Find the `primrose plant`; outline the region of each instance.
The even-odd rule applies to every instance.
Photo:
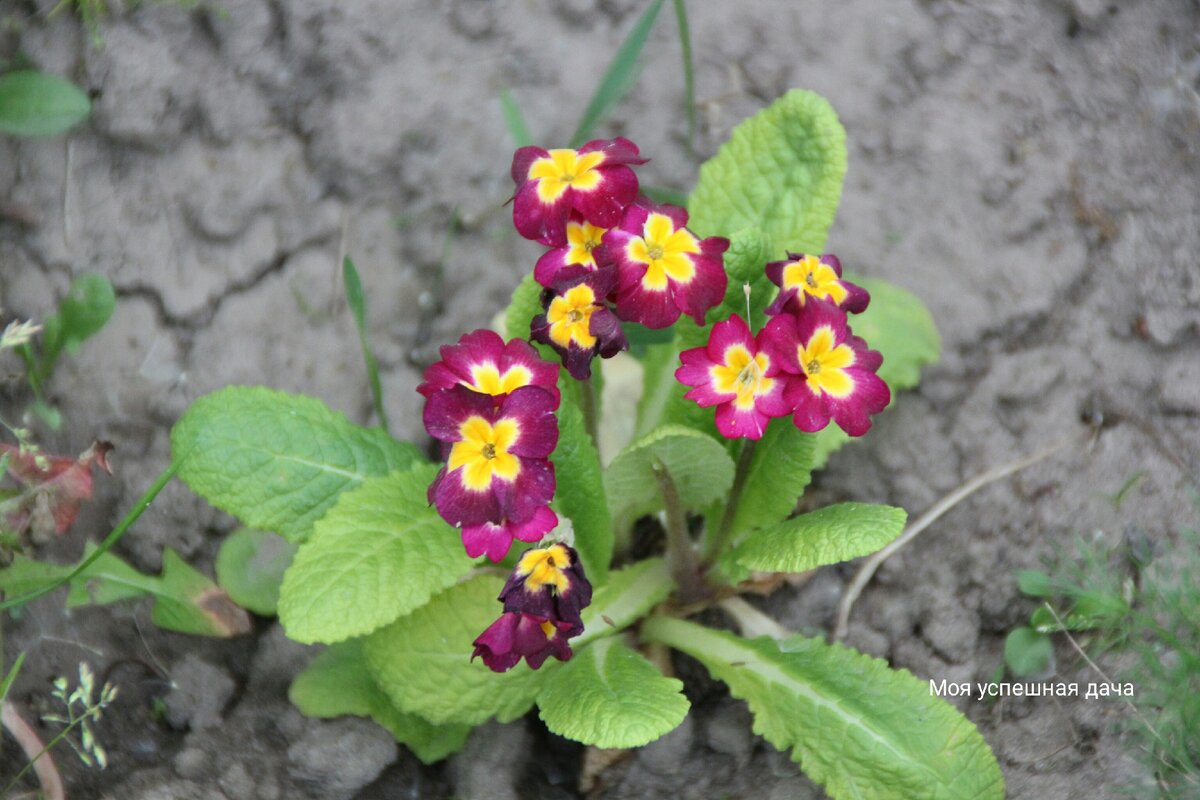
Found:
[[[198,399],[172,430],[173,464],[143,499],[147,501],[174,475],[245,524],[218,558],[218,576],[231,597],[261,614],[277,613],[291,639],[329,645],[291,685],[291,699],[310,716],[370,716],[428,763],[457,751],[476,724],[517,719],[535,706],[549,730],[588,745],[617,749],[644,745],[679,726],[690,708],[681,683],[642,652],[649,644],[677,649],[699,660],[753,710],[756,731],[792,756],[835,798],[1002,798],[1003,786],[996,760],[973,725],[912,675],[842,646],[787,633],[736,595],[772,574],[802,572],[871,553],[901,534],[903,510],[849,501],[792,516],[813,472],[842,443],[866,433],[895,391],[912,386],[938,351],[937,334],[920,300],[887,282],[844,274],[838,259],[823,252],[846,170],[845,133],[826,100],[795,90],[744,124],[702,169],[687,210],[643,198],[636,170],[646,159],[628,139],[597,140],[575,149],[520,148],[512,161],[514,225],[519,233],[545,247],[506,311],[505,335],[485,329],[467,333],[423,375],[424,425],[441,449],[439,465],[380,428],[356,427],[315,399],[258,388],[232,387]],[[642,395],[600,401],[603,360],[628,349],[642,372]],[[634,439],[603,464],[597,443],[617,418],[636,417]],[[744,635],[706,627],[688,618],[713,605],[727,610]]]

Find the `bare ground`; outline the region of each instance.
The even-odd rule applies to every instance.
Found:
[[[1200,454],[1200,7],[1188,0],[921,2],[691,2],[700,126],[694,158],[686,149],[678,38],[667,9],[650,39],[641,80],[603,131],[632,137],[653,160],[642,172],[647,183],[683,189],[736,123],[795,85],[826,94],[848,127],[851,167],[830,246],[852,270],[900,282],[928,302],[944,339],[944,359],[880,421],[867,441],[838,453],[815,487],[820,498],[888,501],[918,512],[968,477],[1094,426],[1094,437],[966,501],[885,566],[855,608],[849,641],[926,679],[988,680],[1001,660],[1003,636],[1032,610],[1016,593],[1014,574],[1080,533],[1116,543],[1136,528],[1169,555],[1174,530],[1196,523],[1192,481]],[[504,203],[511,150],[496,95],[510,86],[542,142],[562,143],[641,4],[630,0],[449,0],[439,3],[224,0],[216,13],[155,5],[104,23],[104,49],[93,48],[70,14],[45,20],[50,3],[2,1],[0,56],[22,51],[42,68],[73,76],[96,95],[94,119],[64,141],[0,141],[0,198],[22,214],[0,221],[0,300],[11,315],[44,318],[78,271],[101,270],[119,287],[114,321],[56,374],[51,390],[68,423],[44,444],[71,453],[99,436],[117,443],[118,470],[76,532],[101,537],[168,461],[167,429],[195,396],[232,383],[259,383],[318,396],[362,423],[372,419],[367,383],[339,282],[338,253],[353,253],[369,289],[370,321],[395,434],[421,440],[416,378],[436,347],[493,316],[537,251],[511,233]],[[367,722],[305,720],[286,703],[286,685],[308,655],[265,621],[255,636],[223,643],[156,632],[146,610],[62,612],[61,598],[47,598],[9,628],[9,648],[31,648],[15,697],[35,718],[51,675],[70,673],[81,658],[108,669],[126,693],[98,731],[114,756],[106,774],[89,773],[59,754],[73,798],[572,797],[581,755],[530,721],[482,728],[448,765],[425,769]],[[748,713],[687,660],[678,660],[697,708],[683,728],[600,775],[602,797],[818,797],[787,758],[751,734]],[[1124,712],[1117,702],[1016,700],[960,703],[998,753],[1013,799],[1115,798],[1146,775],[1111,722]],[[231,521],[174,485],[123,540],[119,550],[143,569],[157,569],[165,546],[206,568]],[[850,569],[832,569],[765,605],[795,629],[827,626]],[[1066,680],[1096,680],[1064,650],[1058,660]],[[1106,498],[1138,472],[1145,474],[1118,510]],[[16,390],[15,365],[5,365],[10,397]],[[19,763],[8,741],[0,765]]]

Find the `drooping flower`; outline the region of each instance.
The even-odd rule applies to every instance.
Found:
[[[592,359],[598,354],[603,358],[609,358],[628,347],[628,343],[618,321],[605,303],[605,299],[612,291],[616,277],[612,267],[592,271],[576,266],[562,271],[551,288],[544,293],[544,313],[534,318],[530,327],[533,340],[546,343],[559,353],[569,373],[579,381],[590,377]]]
[[[773,318],[764,330],[763,348],[771,362],[770,377],[788,377],[785,399],[794,408],[793,421],[802,431],[815,432],[825,427],[831,418],[850,436],[864,435],[871,426],[870,415],[881,412],[890,402],[890,389],[876,373],[883,358],[877,351],[870,350],[864,340],[851,333],[844,309],[828,301],[809,297],[798,315],[782,314]]]
[[[569,637],[582,633],[584,628],[580,613],[591,602],[592,588],[584,573],[577,551],[564,544],[556,543],[546,547],[527,550],[521,557],[499,596],[506,612],[518,612],[548,619],[557,625],[562,622],[570,623],[565,633]]]
[[[771,262],[766,265],[766,274],[771,281],[780,287],[780,294],[766,310],[767,315],[775,315],[784,311],[796,314],[810,296],[832,302],[850,313],[859,313],[866,309],[870,297],[866,290],[842,278],[842,267],[836,255],[826,254],[819,256],[788,253],[788,260]]]
[[[675,372],[675,378],[685,385],[693,387],[684,396],[702,407],[716,406],[715,420],[719,433],[728,438],[761,439],[770,418],[786,416],[793,411],[785,396],[786,377],[766,377],[772,366],[770,357],[762,346],[764,335],[763,330],[755,337],[744,320],[737,314],[728,319],[712,326],[707,346],[683,351],[680,356],[682,364]]]
[[[475,640],[472,658],[481,657],[487,667],[496,672],[504,672],[513,667],[524,657],[531,669],[538,669],[551,654],[563,662],[573,655],[568,642],[568,623],[551,621],[545,618],[530,614],[505,612]]]
[[[587,221],[577,212],[573,212],[566,226],[566,243],[543,254],[535,264],[534,277],[544,287],[551,287],[561,271],[573,266],[579,266],[592,271],[604,265],[597,262],[596,256],[607,228],[596,226]]]
[[[544,389],[553,396],[556,408],[559,398],[557,385],[559,366],[541,358],[533,347],[522,339],[513,339],[506,344],[500,336],[491,330],[481,329],[464,335],[457,344],[440,347],[442,359],[427,368],[417,391],[428,398],[439,391],[458,385],[463,385],[477,392],[498,397],[508,394],[524,386],[536,386]]]
[[[429,487],[429,499],[449,524],[462,527],[463,542],[470,557],[486,554],[492,561],[500,561],[507,553],[514,538],[534,543],[557,524],[557,516],[547,507],[556,489],[553,465],[548,459],[557,444],[558,428],[554,410],[558,401],[546,390],[536,386],[517,387],[497,404],[492,396],[475,392],[462,385],[434,393],[427,401],[423,416],[427,431],[447,449],[447,463]]]
[[[611,228],[620,220],[622,213],[637,197],[638,181],[630,166],[645,163],[634,143],[624,138],[610,140],[592,140],[577,150],[522,147],[515,152],[510,174],[517,185],[513,213],[514,224],[521,235],[551,247],[559,247],[567,243],[567,223],[571,210],[577,211],[585,221],[600,227]]]
[[[713,237],[701,240],[686,228],[687,212],[681,208],[668,205],[656,206],[640,203],[629,207],[618,226],[605,235],[602,256],[616,262],[618,267],[617,316],[624,320],[637,322],[649,328],[664,328],[674,323],[682,313],[691,316],[699,324],[703,324],[706,311],[721,301],[725,294],[727,279],[723,264],[723,255],[729,244],[728,239]]]

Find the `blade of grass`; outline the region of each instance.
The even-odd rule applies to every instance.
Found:
[[[593,130],[612,108],[625,95],[635,82],[637,61],[644,46],[664,0],[654,0],[645,10],[619,48],[584,112],[571,141],[571,147],[578,147],[590,139]]]
[[[16,660],[2,683],[0,683],[0,702],[6,699],[12,685],[20,671],[26,656],[26,652],[22,652],[18,656]]]
[[[500,91],[499,98],[505,123],[514,144],[518,148],[533,145],[533,140],[521,110],[515,98],[507,87]]]
[[[343,261],[343,275],[347,302],[356,323],[365,362],[367,369],[374,406],[381,425],[386,432],[390,428],[384,406],[377,360],[370,346],[366,324],[365,301],[362,285],[358,271],[350,257],[346,256]]]
[[[686,110],[688,123],[687,142],[689,150],[694,150],[694,144],[696,128],[696,115],[693,54],[685,0],[673,0],[681,46],[684,77]]]

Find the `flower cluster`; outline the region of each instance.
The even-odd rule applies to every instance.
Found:
[[[547,547],[528,550],[523,554],[498,597],[503,604],[503,614],[475,640],[473,657],[481,657],[487,667],[498,673],[514,667],[523,656],[531,668],[536,669],[551,655],[564,661],[572,657],[568,639],[583,632],[581,612],[591,601],[592,590],[574,549],[564,544],[556,543]]]
[[[666,328],[685,313],[703,325],[705,312],[721,301],[727,288],[722,256],[729,242],[719,237],[701,239],[687,229],[687,211],[671,205],[657,205],[638,195],[638,181],[631,167],[645,163],[635,144],[624,138],[591,141],[578,150],[525,147],[516,151],[511,172],[517,186],[513,211],[514,225],[522,235],[551,248],[538,259],[533,276],[544,288],[543,313],[531,325],[531,337],[557,350],[570,375],[581,381],[590,377],[590,363],[597,354],[605,359],[629,347],[618,320],[638,323],[650,328]]]
[[[464,546],[471,557],[485,555],[497,563],[507,555],[513,540],[536,542],[557,525],[557,515],[548,507],[555,490],[554,468],[548,457],[557,445],[558,367],[542,359],[528,342],[515,340],[505,343],[499,335],[485,329],[466,334],[456,345],[441,348],[442,360],[428,367],[418,391],[427,398],[423,418],[426,429],[440,443],[446,463],[429,488],[429,500],[448,523],[461,528]]]
[[[842,278],[841,264],[835,256],[790,254],[787,260],[766,264],[766,274],[781,289],[777,299],[765,310],[773,319],[755,336],[737,314],[712,328],[707,346],[684,351],[675,378],[691,388],[684,396],[703,407],[716,406],[716,426],[726,438],[760,439],[771,418],[791,415],[795,426],[810,433],[825,428],[832,418],[849,436],[862,436],[871,427],[870,415],[881,412],[890,402],[890,388],[876,373],[883,358],[850,330],[847,314],[862,312],[870,301],[867,291]]]

